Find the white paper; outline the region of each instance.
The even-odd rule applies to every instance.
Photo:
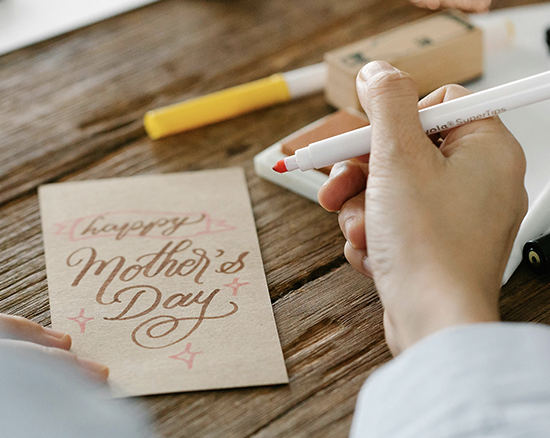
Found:
[[[130,10],[159,0],[0,0],[0,55],[50,38]]]

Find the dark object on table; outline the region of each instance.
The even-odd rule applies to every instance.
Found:
[[[546,42],[548,46],[549,51],[550,49],[550,26],[546,31]]]
[[[526,262],[534,272],[539,273],[548,271],[550,266],[550,234],[548,234],[528,242],[524,245],[523,252],[523,257]]]

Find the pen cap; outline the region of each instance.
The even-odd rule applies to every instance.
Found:
[[[292,99],[293,99],[319,92],[324,90],[326,84],[327,68],[326,64],[324,62],[316,64],[283,73],[282,74],[288,88],[289,93]]]
[[[548,234],[530,241],[525,244],[523,250],[523,258],[533,271],[538,273],[547,272],[550,267],[550,234]]]

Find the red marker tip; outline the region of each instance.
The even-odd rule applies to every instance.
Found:
[[[280,159],[273,167],[273,170],[279,173],[283,173],[287,172],[287,169],[284,162],[284,159]]]

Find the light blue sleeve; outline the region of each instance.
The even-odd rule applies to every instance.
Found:
[[[76,368],[64,362],[57,361],[40,351],[30,351],[12,346],[9,342],[0,344],[0,436],[12,438],[46,437],[61,438],[150,438],[154,435],[149,425],[148,417],[129,400],[112,400],[107,387],[97,385],[82,377]]]
[[[455,327],[441,331],[419,342],[373,373],[360,390],[350,434],[351,438],[466,437],[550,437],[550,327],[538,324],[510,323],[489,323]]]

